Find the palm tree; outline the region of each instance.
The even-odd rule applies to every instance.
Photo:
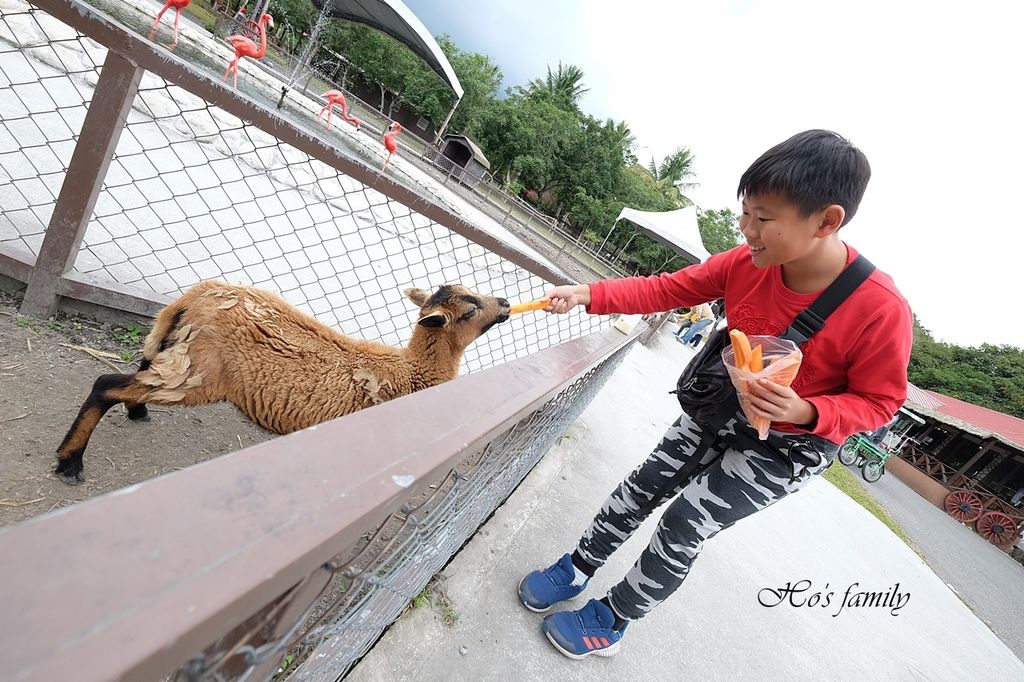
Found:
[[[606,121],[605,126],[611,133],[615,142],[623,152],[624,157],[629,156],[631,164],[635,157],[632,157],[632,150],[636,143],[636,140],[626,121],[615,122],[609,117]]]
[[[590,90],[582,84],[584,73],[580,68],[574,65],[563,65],[560,61],[557,72],[553,73],[548,65],[546,80],[538,78],[530,81],[526,89],[531,94],[542,93],[549,95],[558,107],[570,110],[578,109],[578,102],[581,96]]]
[[[696,177],[693,168],[694,157],[688,148],[682,147],[664,158],[659,167],[652,156],[648,169],[661,188],[666,197],[674,201],[683,207],[688,206],[693,203],[683,192],[697,187],[698,183],[688,181],[686,179]]]

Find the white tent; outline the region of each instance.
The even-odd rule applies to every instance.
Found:
[[[648,212],[624,207],[615,222],[625,219],[634,224],[640,232],[650,237],[693,262],[702,262],[711,256],[702,242],[698,226],[696,207],[692,206],[682,209],[664,212]]]

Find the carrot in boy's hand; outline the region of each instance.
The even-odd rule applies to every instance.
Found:
[[[747,337],[741,330],[731,330],[729,334],[731,343],[734,351],[736,367],[744,370],[748,369],[752,353],[751,347]]]
[[[756,373],[760,372],[764,369],[762,345],[758,345],[752,349],[751,356],[748,367],[749,371]]]
[[[771,374],[765,378],[774,383],[783,386],[790,386],[798,372],[801,359],[794,353],[789,356],[775,360],[773,364],[792,358],[790,365],[776,372]],[[760,438],[764,438],[770,426],[770,420],[759,416],[753,416],[748,413],[747,415],[752,427],[758,432]]]
[[[764,378],[778,385],[789,386],[798,373],[802,356],[798,349],[788,354],[780,354],[769,347],[770,359],[765,357],[765,348],[759,343],[751,349],[751,341],[741,330],[731,330],[729,335],[733,353],[733,366],[738,370],[751,374],[758,375],[765,371],[766,367],[771,370]],[[757,431],[760,438],[765,439],[771,423],[768,419],[751,414],[747,405],[748,397],[751,392],[751,384],[757,377],[749,378],[745,375],[733,375],[733,380],[740,398],[740,404],[752,427]]]
[[[512,305],[509,312],[510,315],[522,313],[531,311],[542,310],[548,306],[550,302],[550,298],[543,298],[534,301]]]

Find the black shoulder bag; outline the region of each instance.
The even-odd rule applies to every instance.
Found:
[[[678,380],[675,392],[684,412],[707,432],[717,433],[739,409],[738,398],[721,356],[721,352],[727,342],[729,328],[723,328],[711,334],[703,348],[684,369]],[[810,306],[799,313],[781,336],[801,346],[824,326],[826,320],[876,268],[864,256],[859,255]]]

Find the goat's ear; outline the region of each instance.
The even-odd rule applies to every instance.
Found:
[[[421,317],[417,322],[417,324],[427,327],[432,327],[436,328],[445,326],[448,322],[448,318],[446,314],[442,312],[435,312]]]
[[[408,288],[404,290],[405,295],[415,304],[419,307],[422,307],[430,297],[430,293],[428,291],[418,288]]]

